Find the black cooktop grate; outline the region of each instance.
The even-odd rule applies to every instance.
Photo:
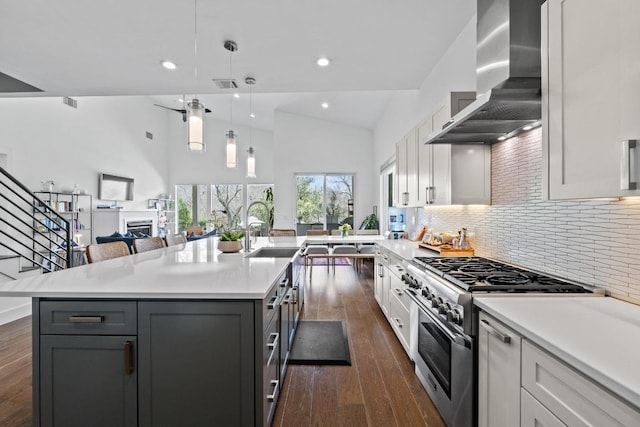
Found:
[[[511,292],[515,293],[528,292],[557,293],[586,293],[590,291],[579,285],[546,275],[481,257],[415,257],[412,262],[416,266],[428,270],[470,292]]]

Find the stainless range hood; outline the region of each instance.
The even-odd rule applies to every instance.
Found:
[[[429,135],[426,143],[494,143],[521,132],[524,126],[539,126],[541,117],[541,6],[544,0],[477,0],[477,65],[476,70],[478,95],[475,101],[457,114],[439,130]]]

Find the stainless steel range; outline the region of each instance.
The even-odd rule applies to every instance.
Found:
[[[497,293],[504,295],[528,293],[561,294],[592,293],[586,287],[565,280],[482,257],[419,257],[405,263],[406,272],[401,279],[409,286],[405,291],[414,302],[411,313],[411,355],[415,363],[415,372],[448,426],[472,426],[475,422],[475,406],[476,397],[475,341],[478,329],[477,316],[473,316],[473,295],[479,293]]]

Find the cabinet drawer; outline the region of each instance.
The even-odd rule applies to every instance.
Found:
[[[278,310],[277,302],[286,292],[287,286],[289,285],[286,273],[283,273],[277,281],[269,293],[265,298],[262,305],[263,313],[263,325],[266,327],[270,322],[273,317]]]
[[[624,426],[637,425],[640,415],[638,411],[621,400],[599,385],[549,354],[523,339],[522,354],[522,386],[564,423],[573,426]]]
[[[408,312],[410,308],[411,304],[411,300],[408,295],[404,291],[405,288],[406,290],[406,286],[394,286],[398,283],[393,283],[390,289],[390,292],[407,311]]]
[[[392,293],[390,297],[390,311],[389,320],[391,324],[407,353],[409,352],[410,332],[410,311],[400,302],[395,293]]]
[[[565,424],[563,423],[534,398],[524,389],[521,389],[521,414],[520,427],[565,427]]]
[[[40,302],[39,310],[40,316],[40,333],[64,335],[70,334],[81,335],[137,335],[137,303],[133,301],[51,301],[45,300]]]

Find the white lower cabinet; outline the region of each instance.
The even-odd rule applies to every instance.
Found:
[[[522,348],[522,387],[559,419],[562,423],[572,426],[640,426],[640,411],[630,406],[599,385],[548,353],[529,342],[525,341]]]
[[[512,427],[519,425],[520,415],[520,358],[522,337],[517,333],[483,312],[479,316],[480,320],[478,338],[478,427]]]
[[[565,427],[565,425],[539,402],[528,393],[525,389],[521,389],[521,420],[520,425],[523,427]]]
[[[401,344],[409,356],[410,354],[410,298],[403,292],[406,287],[401,278],[404,271],[401,258],[378,247],[376,255],[376,275],[374,279],[374,292],[375,298]]]
[[[640,410],[624,401],[593,380],[539,347],[528,339],[484,312],[479,314],[478,353],[478,427],[524,426],[529,427],[582,426],[605,427],[640,426]]]

